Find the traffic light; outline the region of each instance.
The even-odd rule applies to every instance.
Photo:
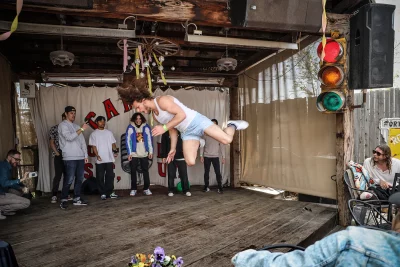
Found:
[[[325,55],[323,59],[318,73],[318,77],[321,83],[321,93],[317,98],[317,107],[319,111],[326,113],[335,113],[342,112],[346,105],[347,87],[347,68],[346,51],[347,47],[345,38],[339,38],[335,39],[331,38],[332,39],[327,39],[324,51]],[[322,51],[322,41],[317,48],[318,56],[321,57]]]

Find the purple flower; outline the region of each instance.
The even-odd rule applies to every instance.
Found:
[[[159,247],[156,247],[154,252],[155,260],[159,262],[163,262],[165,257],[165,253],[163,248]]]
[[[184,263],[182,257],[179,257],[172,263],[179,267],[181,267],[183,264]]]
[[[159,264],[161,263],[155,262],[157,263],[153,263],[152,266],[153,267],[161,267],[163,266]]]
[[[136,264],[137,262],[136,257],[134,256],[131,257],[131,262],[129,263]]]

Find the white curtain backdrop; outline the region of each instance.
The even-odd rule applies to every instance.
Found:
[[[113,132],[117,142],[117,146],[121,147],[121,137],[125,132],[130,119],[135,111],[125,109],[123,103],[119,101],[115,88],[105,87],[40,87],[37,98],[31,102],[35,127],[37,132],[40,155],[40,175],[37,189],[46,192],[50,192],[54,175],[54,168],[49,146],[49,138],[48,133],[50,128],[61,121],[61,115],[64,111],[64,106],[71,105],[77,109],[76,124],[82,124],[86,116],[92,112],[95,114],[92,120],[101,115],[107,117],[107,110],[115,109],[116,113],[112,112],[106,127]],[[226,90],[224,92],[204,90],[180,90],[174,91],[170,89],[164,92],[159,89],[154,92],[154,96],[171,95],[176,97],[187,106],[198,111],[208,117],[217,119],[221,127],[225,127],[229,113],[229,96]],[[150,179],[152,184],[167,186],[166,167],[158,156],[158,144],[162,139],[158,137],[153,139],[155,149],[153,164],[150,170]],[[115,189],[130,189],[130,175],[122,170],[120,155],[115,161],[115,174],[121,181],[114,180]],[[203,179],[204,169],[198,158],[196,165],[188,168],[189,181],[191,185],[204,185]],[[85,178],[95,176],[95,157],[90,157],[89,148],[89,163],[85,165]],[[222,168],[223,183],[229,182],[229,156],[226,163]],[[215,173],[211,169],[210,176],[210,185],[216,185]],[[89,137],[93,130],[90,129],[84,132],[87,145]],[[229,147],[227,146],[225,155],[229,155]],[[176,178],[176,183],[180,181]]]

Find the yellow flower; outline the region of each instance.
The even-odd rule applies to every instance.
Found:
[[[140,256],[140,260],[141,262],[145,262],[146,260],[146,255],[142,254]]]
[[[144,267],[145,266],[143,262],[140,262],[139,265],[139,267]]]
[[[174,255],[173,255],[170,257],[174,260],[176,260],[176,256]]]

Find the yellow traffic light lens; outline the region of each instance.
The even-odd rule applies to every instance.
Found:
[[[319,78],[321,82],[325,85],[330,87],[334,87],[339,85],[343,82],[344,76],[343,70],[340,67],[336,66],[328,66],[326,67],[321,69],[319,73]]]

